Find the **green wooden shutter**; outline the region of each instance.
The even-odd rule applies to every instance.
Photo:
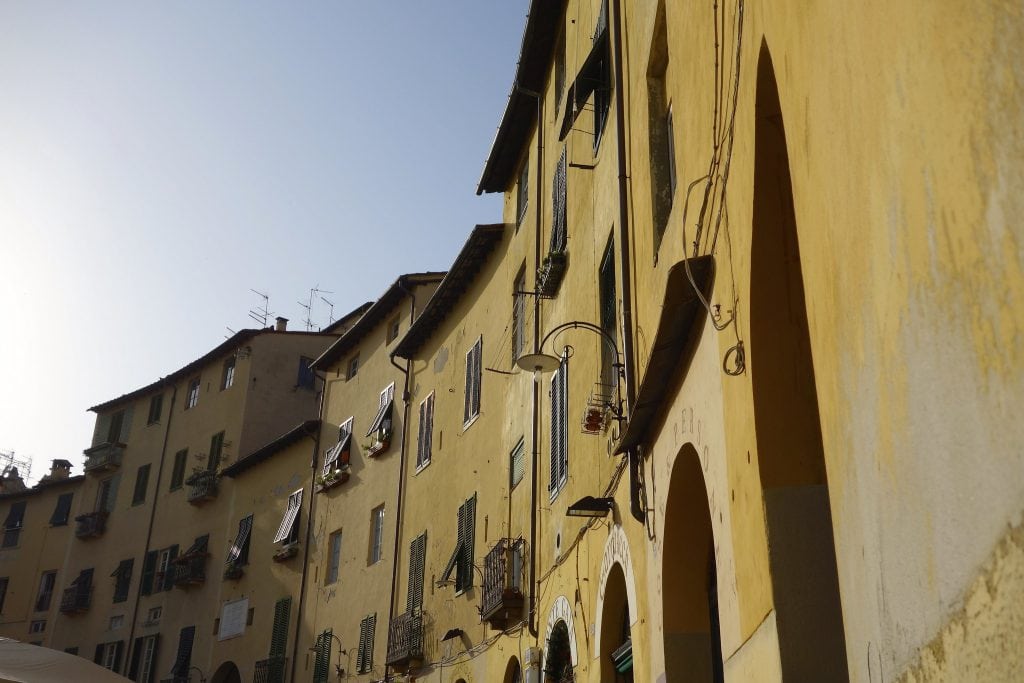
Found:
[[[169,548],[169,561],[163,577],[163,583],[160,589],[164,591],[170,590],[173,586],[173,579],[174,573],[172,565],[173,560],[178,556],[179,546],[176,544]]]
[[[481,407],[482,375],[482,338],[479,338],[475,346],[474,386],[473,404],[474,414],[479,414]]]
[[[103,658],[104,644],[97,644],[94,655],[94,663],[98,665],[102,666]]]
[[[172,676],[185,678],[189,675],[189,671],[191,664],[191,656],[195,631],[195,626],[191,626],[180,629],[178,649],[171,672]]]
[[[138,504],[145,501],[150,469],[150,464],[144,464],[137,469],[137,475],[133,495],[132,504]]]
[[[74,494],[69,492],[60,495],[57,502],[56,506],[50,521],[51,526],[62,526],[68,523],[73,495]]]
[[[327,683],[329,670],[332,640],[332,629],[327,629],[320,634],[317,639],[314,662],[313,683]]]
[[[120,673],[125,641],[121,640],[116,642],[115,649],[115,657],[112,671],[116,673]]]
[[[139,677],[139,668],[143,645],[143,638],[139,637],[134,640],[131,650],[130,665],[129,664],[128,677],[133,681],[137,681]]]
[[[153,582],[157,560],[158,551],[154,550],[146,553],[144,560],[141,582],[141,595],[150,595],[153,591]]]
[[[425,533],[414,539],[410,545],[409,576],[407,599],[407,612],[416,613],[422,608],[425,565],[426,535]]]
[[[284,656],[286,651],[287,643],[289,618],[290,618],[291,597],[286,597],[278,600],[275,604],[274,614],[269,655],[271,658]]]
[[[364,673],[368,670],[367,663],[367,638],[368,618],[363,618],[360,623],[359,648],[358,648],[356,668],[358,673]]]
[[[464,422],[468,422],[472,414],[472,402],[473,390],[472,386],[473,380],[473,350],[471,349],[466,355],[465,384],[464,407]]]

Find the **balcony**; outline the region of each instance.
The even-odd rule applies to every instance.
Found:
[[[118,468],[121,464],[123,453],[126,447],[123,443],[116,443],[106,442],[98,445],[84,451],[84,453],[87,457],[84,467],[84,472],[101,472]]]
[[[60,612],[66,614],[75,614],[84,612],[89,609],[91,601],[91,586],[82,588],[75,586],[63,590],[60,608]]]
[[[76,524],[75,534],[77,538],[84,539],[102,536],[105,531],[105,524],[109,514],[103,510],[92,512],[81,515],[75,518]]]
[[[200,505],[205,502],[215,499],[218,493],[218,480],[216,472],[204,469],[195,471],[186,481],[190,488],[187,499],[189,503],[196,505]]]
[[[283,683],[285,679],[284,675],[287,668],[287,657],[270,657],[266,659],[256,661],[254,670],[253,683]]]
[[[190,555],[184,555],[175,559],[172,568],[172,581],[175,586],[183,588],[202,584],[205,580],[205,566],[208,553],[195,553]]]
[[[522,589],[523,540],[501,539],[488,553],[485,558],[481,611],[481,618],[494,628],[502,630],[521,617],[524,600]]]
[[[389,628],[387,657],[386,664],[396,669],[403,670],[421,663],[423,658],[423,617],[421,611],[414,613],[407,612],[396,617],[392,621]]]

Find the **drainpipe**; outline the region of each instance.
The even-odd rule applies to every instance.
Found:
[[[406,470],[407,447],[409,430],[409,422],[411,410],[410,378],[411,360],[407,359],[404,368],[395,361],[395,357],[393,353],[388,356],[391,364],[404,374],[403,395],[403,428],[399,459],[400,465],[396,506],[396,524],[393,554],[388,626],[389,631],[395,615],[396,589],[399,564],[402,516],[404,497],[404,485]],[[410,325],[416,320],[416,298],[412,290],[407,288],[400,277],[396,285],[410,298]],[[385,667],[384,681],[391,681],[390,671]]]
[[[319,422],[314,434],[308,435],[313,437],[314,444],[311,460],[310,501],[303,552],[300,592],[296,614],[296,627],[293,642],[289,680],[294,681],[296,668],[304,605],[308,580],[308,568],[313,527],[314,513],[317,497],[315,492],[316,478],[318,467],[318,456],[320,449],[320,435],[323,422],[323,411],[327,387],[326,372],[321,378],[323,385],[318,412]]]
[[[146,556],[149,552],[159,494],[161,490],[161,483],[163,468],[169,440],[169,434],[176,400],[177,384],[172,387],[172,396],[168,411],[167,420],[159,462],[153,497],[153,504],[151,510],[142,560],[144,565]],[[141,595],[142,583],[141,579],[137,588],[128,639],[128,647],[124,661],[130,666],[131,658],[133,654],[134,638]]]
[[[614,84],[617,125],[618,188],[619,214],[618,234],[623,301],[622,321],[623,327],[624,380],[626,392],[626,415],[630,414],[635,397],[635,377],[630,257],[628,198],[628,180],[626,164],[626,145],[624,87],[622,60],[622,23],[621,0],[613,0],[613,19],[610,23],[612,43],[614,52]],[[645,522],[646,513],[641,502],[640,455],[635,448],[628,451],[630,482],[630,502],[631,512],[636,521]]]

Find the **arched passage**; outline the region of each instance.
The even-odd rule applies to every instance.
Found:
[[[758,460],[767,524],[772,583],[784,680],[848,681],[843,627],[825,463],[786,138],[773,63],[766,45],[762,44],[757,75],[754,180],[750,297],[750,370],[752,380]]]
[[[574,679],[574,674],[568,628],[565,621],[559,620],[552,629],[547,642],[544,665],[544,683],[572,683]]]
[[[695,683],[720,683],[724,681],[718,606],[717,572],[710,512],[703,474],[697,451],[687,443],[678,455],[674,463],[669,485],[665,521],[662,579],[664,650],[666,681],[691,681]]]
[[[503,683],[522,683],[522,672],[521,667],[517,658],[512,656],[507,664],[505,674],[503,679]]]
[[[218,668],[210,679],[211,683],[241,683],[240,673],[237,667],[234,663],[229,661],[224,663]]]
[[[599,646],[601,679],[602,683],[633,683],[632,656],[629,606],[625,575],[622,566],[617,563],[612,566],[604,585],[604,597],[600,619],[600,641]]]

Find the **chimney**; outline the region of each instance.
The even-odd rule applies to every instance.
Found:
[[[287,331],[287,327],[288,319],[280,316],[276,317],[276,325],[275,330],[281,332]]]
[[[62,459],[53,459],[51,465],[51,469],[49,475],[50,481],[65,480],[69,478],[72,465],[70,461]]]
[[[0,475],[0,493],[14,493],[23,491],[27,488],[16,467],[11,467],[5,475]]]

